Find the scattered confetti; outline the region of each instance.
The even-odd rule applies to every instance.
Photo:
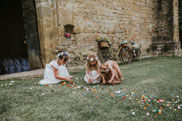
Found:
[[[178,105],[178,109],[181,109],[181,107],[182,106]]]
[[[68,83],[67,86],[67,87],[71,87]]]
[[[65,85],[66,83],[67,82],[62,82],[62,85]]]
[[[135,112],[132,112],[132,115],[135,115]]]
[[[151,113],[146,113],[147,116],[151,115],[149,114]]]
[[[160,108],[158,111],[159,116],[160,115],[162,114],[162,110]]]
[[[115,91],[116,94],[120,94],[122,92],[120,91]]]
[[[114,93],[111,92],[111,97],[114,97]]]
[[[128,103],[127,102],[127,100],[133,103],[134,102],[147,112],[145,112],[146,116],[154,115],[157,119],[157,115],[162,115],[163,113],[163,108],[166,109],[166,108],[171,109],[167,111],[172,111],[176,113],[181,109],[182,105],[182,104],[178,104],[180,103],[180,98],[179,96],[175,96],[172,92],[170,99],[167,99],[159,97],[159,98],[153,94],[148,94],[148,92],[144,91],[143,90],[143,95],[139,93],[139,95],[136,90],[137,89],[133,89],[133,91],[129,92],[127,92],[127,89],[123,88],[118,89],[111,86],[110,86],[106,88],[100,87],[99,89],[99,85],[98,85],[91,87],[90,87],[79,85],[78,86],[74,84],[72,85],[65,82],[60,83],[65,86],[70,87],[75,91],[71,92],[74,94],[78,94],[76,90],[82,90],[87,92],[88,93],[84,93],[83,96],[90,95],[90,94],[94,96],[97,100],[99,97],[98,93],[101,91],[105,91],[105,90],[110,92],[110,96],[113,97],[120,97],[118,98],[111,98],[113,99],[107,101],[114,103],[115,103],[122,99],[124,99],[126,100],[124,104]],[[51,92],[54,92],[54,87],[55,86],[49,85],[49,88],[51,88]],[[100,94],[101,97],[109,96],[109,94]],[[135,112],[131,108],[132,115],[135,115]],[[56,87],[57,88],[61,88],[59,84],[57,84]],[[35,88],[33,86],[29,88],[31,89]],[[5,84],[1,84],[1,86],[5,86]],[[45,95],[43,92],[41,95]],[[164,113],[166,113],[166,110],[164,110]],[[42,86],[41,84],[40,86]],[[52,86],[52,88],[50,87]],[[58,90],[60,89],[56,89]],[[95,94],[97,95],[94,95]],[[151,113],[152,112],[154,113]]]

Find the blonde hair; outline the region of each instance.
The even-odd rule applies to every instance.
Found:
[[[96,69],[100,68],[100,63],[96,54],[94,53],[90,53],[92,54],[89,54],[87,58],[86,67],[89,72],[91,71],[90,59],[93,58],[96,62],[95,66],[93,67]]]

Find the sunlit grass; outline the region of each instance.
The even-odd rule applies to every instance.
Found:
[[[13,83],[9,80],[0,81],[0,120],[9,121],[52,121],[56,120],[61,121],[65,120],[80,121],[84,120],[88,121],[99,120],[108,121],[112,120],[131,121],[150,121],[154,120],[165,121],[180,121],[182,118],[182,110],[178,106],[182,104],[182,58],[152,58],[143,60],[140,62],[134,62],[128,65],[120,65],[120,67],[125,79],[121,85],[89,85],[82,81],[86,70],[77,70],[72,73],[75,78],[75,87],[69,87],[66,85],[54,85],[47,87],[38,85],[41,78],[25,79],[12,79],[16,82]],[[151,100],[150,105],[140,103],[142,95]],[[161,108],[162,106],[162,115],[152,112],[152,110]],[[157,103],[158,98],[166,101],[162,103]],[[121,94],[116,94],[115,91],[121,91]],[[167,101],[171,102],[169,107]],[[146,111],[143,107],[147,107]],[[149,112],[149,116],[145,115]]]

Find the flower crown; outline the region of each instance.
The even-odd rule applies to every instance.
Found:
[[[62,52],[58,53],[58,57],[63,56],[69,55],[68,54],[68,52],[64,51],[66,52]]]
[[[88,57],[87,56],[87,60],[91,61],[98,60],[98,57],[94,57],[96,58],[92,57],[90,58]]]

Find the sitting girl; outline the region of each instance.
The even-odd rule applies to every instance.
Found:
[[[64,52],[64,51],[62,52],[58,52],[58,56],[57,60],[55,60],[51,61],[48,65],[47,63],[45,68],[44,75],[44,79],[39,82],[39,84],[43,84],[41,85],[48,84],[54,84],[64,81],[72,82],[73,80],[73,76],[70,76],[65,65],[67,62],[69,58],[68,56],[68,52]]]
[[[100,71],[100,61],[99,61],[97,56],[95,55],[97,54],[91,54],[87,57],[86,68],[86,74],[84,78],[85,82],[92,84],[100,83],[101,82]]]

